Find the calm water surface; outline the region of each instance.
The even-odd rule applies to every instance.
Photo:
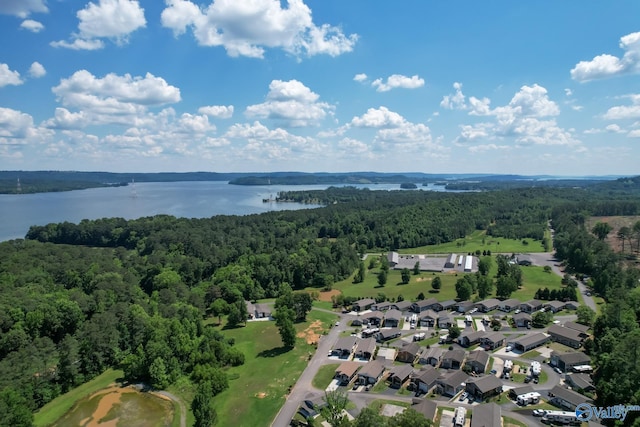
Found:
[[[327,185],[295,186],[244,186],[230,185],[226,182],[182,182],[160,183],[137,183],[133,186],[110,188],[101,188],[64,192],[14,195],[0,195],[0,241],[24,237],[31,225],[43,225],[67,221],[77,223],[84,219],[95,219],[109,217],[119,217],[131,219],[162,214],[191,218],[203,218],[219,215],[245,215],[277,210],[314,208],[318,206],[293,203],[263,203],[263,199],[273,196],[282,191],[325,189]],[[362,185],[357,187],[383,190],[399,189],[399,184],[380,184],[376,185]],[[429,186],[428,190],[442,190],[442,187]]]

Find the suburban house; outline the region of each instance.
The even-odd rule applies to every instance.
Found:
[[[379,326],[381,325],[384,318],[384,313],[380,311],[372,311],[368,313],[361,316],[361,318],[364,322],[375,325]]]
[[[461,346],[466,347],[479,343],[482,338],[486,336],[486,332],[482,331],[473,331],[469,332],[465,330],[458,338],[458,342]]]
[[[253,319],[255,316],[255,307],[253,303],[251,301],[245,300],[245,303],[248,315],[248,319]]]
[[[383,302],[377,303],[376,303],[371,306],[371,310],[380,311],[385,311],[391,308],[391,303],[386,301]]]
[[[559,385],[557,385],[549,391],[550,398],[549,403],[569,411],[574,411],[579,404],[592,403],[592,400],[574,391],[564,388]]]
[[[421,313],[419,317],[421,326],[432,327],[434,327],[438,318],[438,313],[431,309],[429,309]]]
[[[395,309],[401,312],[405,312],[410,310],[412,306],[413,303],[410,301],[404,300],[395,303],[391,303],[391,304],[390,308]]]
[[[572,389],[581,392],[595,392],[595,387],[589,374],[577,373],[573,373],[565,375],[565,383],[571,386]]]
[[[535,391],[532,385],[526,385],[522,387],[514,388],[510,389],[508,395],[512,400],[517,400],[518,396],[521,396]]]
[[[499,307],[500,303],[499,299],[491,298],[476,303],[476,308],[477,306],[478,310],[485,313],[490,311],[495,310]]]
[[[481,345],[487,350],[494,350],[504,345],[506,339],[505,335],[499,332],[493,332],[487,334],[480,339]]]
[[[469,378],[466,384],[466,391],[480,401],[502,393],[502,387],[503,389],[502,381],[494,375],[489,375],[476,378]]]
[[[401,330],[400,330],[396,328],[391,328],[393,329],[384,329],[377,333],[377,339],[380,343],[381,342],[387,341],[401,336]]]
[[[542,306],[553,313],[556,313],[566,308],[566,303],[559,301],[555,300],[553,301],[549,301]]]
[[[395,309],[390,309],[385,313],[384,318],[384,326],[387,327],[397,328],[399,326],[401,318],[402,318],[402,313],[399,311]]]
[[[533,263],[533,261],[531,257],[527,255],[521,254],[520,253],[517,257],[517,261],[518,265],[525,266],[531,266]]]
[[[421,391],[425,393],[429,392],[432,388],[436,386],[438,379],[440,375],[439,371],[431,366],[427,366],[413,375],[412,381],[416,387],[416,389]]]
[[[433,310],[435,306],[438,302],[435,298],[429,298],[424,300],[413,302],[411,306],[411,310],[416,313],[421,313],[424,311],[431,309]]]
[[[439,365],[445,350],[440,347],[433,347],[431,348],[421,347],[418,354],[418,363],[425,365],[430,365],[436,367]]]
[[[357,301],[352,304],[352,309],[357,312],[364,311],[370,309],[376,302],[376,301],[370,298],[366,298]]]
[[[566,321],[563,325],[563,326],[580,332],[583,336],[585,338],[589,336],[588,333],[589,327],[572,321]]]
[[[254,319],[271,318],[273,309],[272,305],[263,303],[258,303],[254,304],[249,301],[245,301],[246,306],[248,315],[248,319]]]
[[[358,373],[358,383],[363,385],[372,384],[376,384],[382,376],[385,370],[385,368],[382,363],[376,360],[374,360],[367,363],[362,367]]]
[[[448,369],[460,369],[462,366],[465,359],[466,353],[464,350],[458,349],[459,350],[453,349],[455,350],[449,350],[443,354],[441,364],[441,368]]]
[[[577,310],[577,308],[581,305],[576,301],[569,301],[565,302],[566,309],[571,310]]]
[[[394,268],[399,262],[399,254],[396,252],[389,252],[387,255],[387,257],[389,265],[390,268]]]
[[[366,360],[370,360],[373,356],[375,352],[376,348],[376,342],[374,338],[370,337],[370,338],[361,339],[357,344],[357,348],[354,355],[355,358]]]
[[[548,327],[548,332],[550,335],[552,340],[576,349],[581,347],[585,337],[581,332],[571,328],[555,324]]]
[[[516,325],[516,327],[525,327],[530,324],[531,324],[532,320],[532,316],[529,314],[525,312],[521,312],[513,315],[513,319]]]
[[[334,356],[337,356],[341,358],[350,358],[356,347],[357,342],[358,338],[354,336],[346,336],[338,339],[338,340],[331,350],[331,354]]]
[[[530,335],[526,335],[513,342],[513,347],[514,349],[522,352],[526,352],[533,349],[543,345],[549,341],[550,337],[543,333],[537,333]]]
[[[454,325],[455,324],[455,320],[453,314],[449,312],[440,312],[438,316],[438,327],[440,328],[447,329]]]
[[[446,300],[448,301],[439,302],[434,305],[434,310],[438,312],[440,311],[447,310],[453,310],[456,304],[457,303],[453,300]]]
[[[362,365],[359,363],[351,361],[346,361],[341,364],[335,371],[334,379],[337,379],[340,385],[345,385],[349,384],[356,374],[358,370]]]
[[[488,364],[489,360],[489,353],[483,350],[476,350],[469,353],[466,359],[465,368],[469,369],[472,372],[479,374],[484,373]]]
[[[396,357],[396,361],[408,363],[413,364],[419,351],[420,347],[417,343],[413,342],[404,345],[398,352]]]
[[[389,374],[388,379],[390,387],[398,389],[401,388],[404,383],[408,381],[410,377],[413,372],[413,367],[410,365],[398,365],[392,367]]]
[[[543,304],[541,301],[534,299],[529,301],[528,301],[521,304],[520,307],[521,310],[527,313],[532,313],[541,309]]]
[[[470,427],[493,427],[502,425],[501,418],[501,407],[492,402],[492,403],[474,406],[472,412]]]
[[[457,303],[455,307],[456,311],[460,312],[461,313],[465,313],[473,309],[475,304],[471,301],[462,301]]]
[[[428,420],[433,421],[435,417],[437,410],[437,405],[434,401],[426,399],[414,399],[411,409],[412,409],[420,413]]]
[[[557,367],[564,372],[569,372],[573,367],[578,366],[589,365],[591,364],[591,360],[589,356],[582,352],[560,353],[552,350],[550,357],[550,365]]]
[[[499,307],[500,310],[506,312],[510,312],[520,307],[520,301],[516,299],[512,298],[500,302]]]
[[[457,254],[456,254],[453,253],[448,256],[446,261],[444,265],[444,268],[455,268],[457,265],[457,258],[458,258]]]
[[[463,371],[460,370],[456,371],[450,371],[443,374],[438,378],[437,383],[440,393],[444,395],[452,397],[465,388],[465,384],[469,377],[470,376]]]

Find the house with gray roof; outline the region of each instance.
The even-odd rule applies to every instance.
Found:
[[[419,317],[421,327],[422,326],[430,327],[434,327],[437,321],[438,317],[438,313],[431,309],[428,309],[420,314]]]
[[[468,354],[465,363],[465,367],[471,371],[477,374],[481,374],[485,372],[490,358],[489,353],[483,350],[474,350]]]
[[[437,299],[433,298],[429,298],[424,300],[413,302],[411,308],[412,311],[418,314],[430,309],[433,310],[435,306],[438,302]]]
[[[444,268],[455,268],[457,264],[457,258],[458,258],[457,254],[451,253],[447,258],[444,265]]]
[[[491,403],[474,406],[472,412],[470,427],[494,427],[502,425],[501,416],[501,407],[492,402]]]
[[[404,345],[398,352],[396,357],[396,361],[401,362],[413,364],[415,360],[420,349],[420,347],[416,342],[412,342]]]
[[[383,302],[377,303],[376,303],[371,306],[371,310],[380,311],[385,311],[391,308],[391,303],[386,301]]]
[[[577,310],[577,308],[581,305],[576,301],[569,301],[565,302],[566,309],[571,310]]]
[[[528,301],[521,304],[520,307],[521,310],[527,313],[532,313],[541,309],[543,304],[542,301],[536,300],[537,299],[533,299]]]
[[[487,333],[484,331],[469,331],[465,330],[458,338],[458,342],[461,346],[466,347],[479,343],[483,337],[485,337]]]
[[[384,365],[380,361],[374,360],[367,363],[362,367],[358,373],[358,383],[363,385],[372,384],[376,384],[380,379],[385,371]]]
[[[417,372],[415,372],[413,376],[412,381],[417,389],[425,393],[429,392],[432,388],[436,386],[438,378],[440,377],[440,372],[436,369],[431,366],[426,366],[426,367]]]
[[[479,311],[484,312],[488,312],[494,310],[498,308],[500,304],[500,300],[493,298],[489,298],[491,299],[486,299],[475,304]]]
[[[525,327],[530,324],[531,324],[532,320],[532,316],[529,314],[525,312],[521,312],[513,315],[513,319],[516,325],[516,327]]]
[[[503,386],[502,381],[498,379],[495,375],[485,375],[487,376],[469,378],[465,388],[468,393],[476,398],[476,399],[481,401],[496,395],[502,393]]]
[[[581,393],[588,392],[595,392],[595,387],[591,378],[590,374],[576,373],[572,373],[565,376],[565,383],[571,386],[572,389]]]
[[[535,391],[532,385],[526,385],[524,386],[510,389],[509,392],[509,397],[513,400],[517,400],[517,397],[526,394],[530,393]]]
[[[370,360],[373,356],[377,347],[375,338],[370,337],[369,338],[361,339],[358,341],[356,350],[354,354],[355,358],[366,360]]]
[[[526,352],[541,346],[545,344],[550,340],[549,336],[543,333],[536,333],[534,334],[526,335],[519,338],[513,342],[514,349],[522,352]]]
[[[584,340],[584,335],[580,332],[574,329],[559,325],[555,324],[548,327],[548,332],[552,340],[576,349],[581,347]]]
[[[436,368],[440,363],[442,358],[445,351],[442,347],[433,347],[429,348],[425,347],[421,347],[418,353],[418,363],[424,365],[430,365]]]
[[[508,299],[500,302],[498,308],[502,311],[506,312],[510,312],[519,308],[520,306],[520,301],[516,299],[512,298]]]
[[[582,352],[575,352],[563,353],[552,351],[550,357],[550,365],[557,367],[564,372],[569,372],[574,366],[591,365],[591,360],[589,356]]]
[[[554,300],[552,301],[547,302],[542,306],[545,308],[549,310],[553,313],[556,313],[566,308],[566,303],[560,301]]]
[[[452,300],[447,300],[445,301],[439,302],[434,305],[434,310],[437,312],[445,310],[452,310],[454,309],[456,305],[456,301]]]
[[[393,268],[399,263],[399,259],[400,259],[399,255],[397,252],[393,251],[394,252],[389,252],[387,255],[387,259],[389,263],[389,267],[392,268]]]
[[[455,320],[453,314],[449,312],[440,312],[438,316],[438,327],[440,328],[447,329],[451,327],[451,326],[455,324]]]
[[[592,400],[572,390],[566,389],[559,385],[555,385],[549,392],[550,398],[549,403],[569,411],[574,411],[578,405],[594,402]]]
[[[466,313],[473,309],[475,305],[472,301],[461,301],[456,304],[456,311],[460,313]]]
[[[380,343],[381,342],[387,341],[401,336],[401,330],[400,330],[396,328],[392,328],[390,329],[384,329],[380,330],[377,334],[377,339]]]
[[[363,319],[363,322],[379,326],[381,325],[384,318],[384,313],[380,311],[372,311],[370,312],[365,314],[361,316],[361,319]]]
[[[404,383],[408,381],[410,377],[413,372],[413,367],[410,365],[396,365],[391,368],[389,373],[388,380],[390,384],[390,387],[398,389],[401,388]]]
[[[484,335],[480,340],[481,345],[488,350],[494,350],[504,345],[506,339],[505,335],[499,332],[491,332]]]
[[[331,350],[332,356],[337,356],[341,358],[350,358],[356,347],[357,342],[358,338],[354,336],[346,336],[338,339],[338,341],[334,345]]]
[[[589,336],[588,335],[589,326],[584,325],[576,322],[571,321],[567,321],[563,323],[563,326],[577,331],[581,333],[585,338]]]
[[[420,413],[428,420],[433,421],[435,417],[437,410],[437,405],[434,401],[427,399],[414,399],[411,408],[412,409]]]
[[[358,312],[370,309],[376,302],[374,299],[369,298],[365,298],[355,302],[351,305],[353,310]]]
[[[441,368],[448,369],[460,369],[464,362],[466,355],[466,351],[459,349],[452,349],[454,350],[449,350],[445,353],[443,355],[441,363]]]
[[[410,311],[412,306],[413,302],[407,300],[403,300],[395,303],[391,303],[390,309],[391,308],[392,308],[402,312]]]
[[[455,371],[449,371],[444,373],[438,378],[437,383],[439,391],[442,395],[449,396],[451,397],[455,395],[459,392],[465,389],[465,385],[469,377],[470,376],[460,369]]]
[[[399,326],[402,317],[402,313],[399,311],[394,309],[390,309],[385,313],[384,318],[384,326],[386,327],[390,327],[395,328]]]

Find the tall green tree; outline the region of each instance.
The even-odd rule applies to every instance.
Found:
[[[410,280],[411,273],[409,269],[408,268],[404,268],[403,270],[402,268],[401,275],[402,283],[404,284],[408,284]]]
[[[457,296],[458,299],[462,301],[469,300],[472,294],[472,288],[469,282],[465,280],[459,279],[455,285]]]
[[[380,270],[380,271],[378,274],[378,279],[377,279],[379,286],[384,287],[387,282],[387,271],[385,270]]]
[[[439,292],[441,288],[442,284],[442,280],[441,280],[440,276],[435,276],[432,281],[431,284],[431,286],[434,291]]]
[[[612,226],[609,224],[605,222],[597,222],[591,230],[594,235],[600,240],[605,240],[608,235],[612,230]]]
[[[210,427],[216,424],[217,418],[217,414],[213,406],[212,397],[210,391],[210,386],[206,383],[199,386],[197,391],[191,404],[191,409],[194,415],[195,420],[194,423],[194,427]]]
[[[596,313],[589,307],[585,305],[580,305],[576,311],[577,320],[576,321],[581,324],[592,327],[596,317]]]
[[[420,262],[418,261],[415,262],[413,269],[413,274],[416,275],[420,275]]]
[[[359,414],[356,418],[352,423],[353,427],[385,427],[387,424],[387,418],[381,415],[369,407],[365,407]]]
[[[407,408],[407,409],[400,413],[390,418],[387,422],[387,427],[430,427],[433,425],[431,421],[425,418],[422,414],[411,408]]]
[[[347,394],[338,389],[325,393],[323,400],[327,403],[321,410],[322,415],[332,427],[341,427],[349,424],[344,422],[346,417],[342,414],[346,408],[349,401]]]
[[[12,387],[6,387],[0,391],[0,415],[0,427],[33,427],[33,414],[26,398],[25,398]]]
[[[294,322],[295,313],[293,309],[286,307],[279,307],[276,311],[275,315],[276,325],[278,328],[283,344],[287,348],[292,348],[295,346],[296,338],[296,332]]]

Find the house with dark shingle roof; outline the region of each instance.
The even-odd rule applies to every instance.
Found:
[[[585,338],[579,331],[566,327],[559,325],[555,324],[548,327],[548,332],[552,340],[568,346],[574,348],[580,348]]]
[[[420,346],[414,342],[410,342],[412,343],[405,344],[398,352],[396,357],[396,361],[413,364],[415,360],[419,350],[420,350]]]
[[[433,298],[429,298],[424,300],[414,302],[411,307],[412,311],[419,314],[420,313],[427,310],[431,309],[433,310],[435,306],[438,302],[437,299]]]
[[[484,336],[486,335],[486,331],[472,331],[468,332],[465,330],[458,338],[458,342],[461,346],[466,347],[479,343]]]
[[[495,375],[488,375],[477,378],[469,378],[465,388],[467,392],[478,400],[483,400],[502,393],[503,384]]]
[[[516,325],[516,327],[525,327],[532,322],[532,316],[529,314],[525,312],[521,312],[513,315],[513,319]]]
[[[502,425],[501,418],[501,407],[492,402],[491,403],[474,406],[472,412],[470,427],[498,427]]]
[[[460,369],[464,362],[466,354],[465,350],[457,349],[459,350],[453,349],[455,350],[449,350],[443,355],[441,363],[441,367],[445,369]]]
[[[493,298],[489,298],[491,299],[486,299],[475,304],[479,311],[484,312],[488,312],[494,310],[498,308],[501,302],[497,299]]]
[[[401,336],[401,330],[397,329],[398,328],[393,328],[391,329],[383,329],[377,333],[377,339],[380,343],[381,342],[387,341]]]
[[[440,372],[436,369],[431,366],[427,366],[414,374],[412,381],[418,390],[426,393],[436,386],[438,378],[440,377]]]
[[[571,386],[573,390],[579,391],[583,393],[586,392],[595,392],[595,387],[592,380],[590,375],[581,373],[572,373],[565,376],[565,382]]]
[[[434,304],[434,311],[439,312],[439,311],[448,310],[453,310],[456,304],[457,303],[453,300],[449,300],[440,302]]]
[[[434,420],[437,410],[437,405],[434,401],[426,399],[414,399],[411,408],[412,409],[422,414],[427,420],[432,421]]]
[[[532,313],[541,309],[543,304],[542,301],[541,301],[534,299],[529,301],[528,301],[521,304],[520,307],[521,310],[528,313]]]
[[[510,312],[520,307],[520,301],[516,299],[512,298],[500,302],[499,305],[499,309],[502,311],[506,312]]]
[[[391,368],[388,378],[391,387],[397,389],[401,388],[404,383],[408,381],[410,377],[413,372],[413,367],[410,365],[396,365]]]
[[[549,310],[553,313],[556,313],[566,308],[566,303],[560,301],[554,300],[555,301],[550,301],[544,304],[544,307]]]
[[[385,370],[385,368],[382,363],[376,360],[374,360],[367,363],[362,367],[358,373],[358,383],[363,385],[370,384],[375,384],[379,381],[383,374]]]
[[[586,338],[588,335],[589,326],[584,325],[576,322],[570,321],[566,321],[563,325],[563,326],[577,331],[581,333]]]
[[[385,313],[384,318],[384,326],[386,327],[390,327],[394,328],[398,327],[402,317],[402,313],[399,311],[394,309],[390,309]]]
[[[432,348],[421,347],[418,354],[418,363],[424,365],[430,365],[436,367],[439,365],[445,350],[440,347],[430,347]]]
[[[533,349],[543,345],[549,341],[550,337],[543,333],[534,333],[536,334],[526,335],[518,339],[513,343],[514,349],[522,352],[526,352]]]
[[[526,385],[521,387],[515,388],[509,390],[509,397],[513,400],[517,400],[517,397],[525,394],[530,393],[535,391],[532,385]]]
[[[552,351],[550,357],[550,365],[557,367],[564,372],[570,371],[574,366],[589,365],[591,364],[591,360],[589,356],[582,352],[575,352],[563,353]]]
[[[384,313],[380,311],[373,311],[368,313],[361,316],[361,318],[364,322],[375,325],[379,326],[381,325],[384,318]]]
[[[419,317],[420,322],[421,326],[432,327],[434,327],[437,321],[438,317],[438,313],[431,309],[428,309],[420,314]]]
[[[444,312],[444,311],[439,313],[438,320],[438,327],[440,328],[447,329],[451,327],[451,326],[455,324],[455,320],[453,314],[449,312]]]
[[[352,309],[357,312],[366,310],[371,309],[372,305],[376,303],[376,301],[370,298],[364,298],[353,303],[352,305]]]
[[[376,348],[376,342],[374,338],[370,337],[369,338],[361,339],[358,341],[356,350],[353,356],[359,359],[370,360],[373,356],[375,352]]]
[[[438,378],[437,383],[440,393],[447,396],[453,396],[465,388],[466,381],[470,378],[464,371],[458,370],[456,371],[449,371],[444,373]]]
[[[349,358],[355,350],[358,338],[354,336],[346,336],[338,339],[338,340],[331,349],[332,355],[337,356],[341,358]]]
[[[493,332],[487,334],[480,339],[481,344],[485,349],[490,350],[494,350],[504,345],[506,339],[505,335],[499,332]]]
[[[555,385],[549,392],[549,396],[551,396],[549,403],[559,407],[573,412],[579,404],[592,403],[592,400],[572,390],[566,389],[559,385]]]
[[[405,312],[410,310],[412,306],[413,303],[410,301],[405,300],[394,303],[391,303],[391,308],[395,309],[401,312]]]
[[[465,366],[473,372],[479,374],[484,373],[488,364],[490,355],[486,351],[482,350],[474,350],[468,354],[465,362]]]

